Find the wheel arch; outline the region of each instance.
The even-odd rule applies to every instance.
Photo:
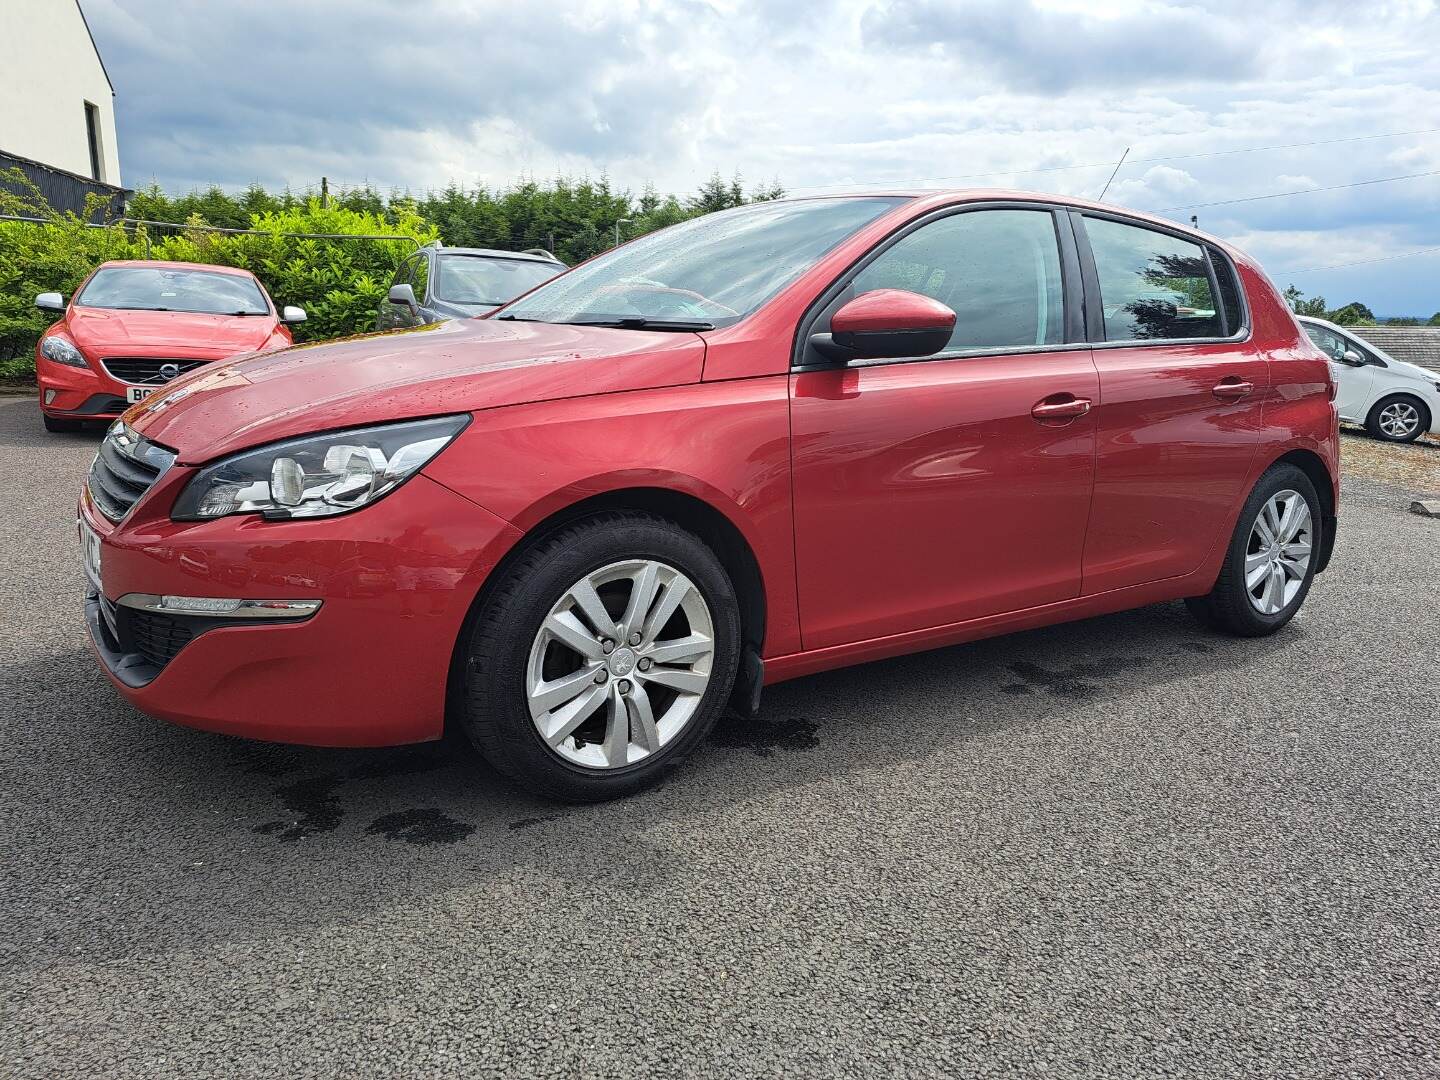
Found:
[[[694,533],[714,551],[735,587],[740,613],[743,650],[760,656],[765,638],[767,611],[764,576],[752,545],[738,525],[716,506],[692,493],[662,487],[636,486],[603,491],[553,509],[526,527],[522,535],[497,562],[477,591],[455,642],[449,678],[447,715],[453,711],[463,684],[464,646],[491,590],[517,559],[554,532],[582,519],[613,512],[640,511],[671,521]]]
[[[1290,450],[1276,458],[1267,468],[1280,464],[1290,464],[1300,469],[1311,481],[1321,502],[1322,523],[1321,549],[1318,553],[1316,573],[1323,572],[1328,565],[1333,550],[1336,527],[1338,522],[1335,492],[1336,479],[1331,474],[1323,458],[1312,450],[1300,448]]]

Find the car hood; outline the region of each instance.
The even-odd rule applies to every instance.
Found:
[[[514,321],[459,320],[324,343],[304,345],[210,365],[187,374],[127,412],[123,418],[146,437],[176,451],[182,464],[198,464],[253,446],[303,434],[554,399],[686,384],[701,378],[705,346],[699,335]]]
[[[1440,372],[1434,371],[1415,364],[1391,359],[1386,360],[1388,372],[1411,379],[1421,380],[1427,383],[1433,388],[1440,382]]]
[[[94,355],[114,354],[116,349],[174,349],[181,355],[229,356],[259,348],[271,337],[277,325],[274,316],[242,316],[75,307],[68,312],[66,323],[67,332],[83,350]]]

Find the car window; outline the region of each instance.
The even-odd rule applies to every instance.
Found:
[[[1104,318],[1105,341],[1189,339],[1222,337],[1221,316],[1212,289],[1202,246],[1152,229],[1087,216],[1084,227],[1095,259]]]
[[[887,288],[915,291],[944,303],[956,313],[956,325],[945,351],[1033,347],[1064,342],[1062,277],[1053,215],[1047,210],[988,210],[954,214],[929,223],[900,239],[855,276],[854,294]]]
[[[455,254],[440,256],[437,267],[436,295],[439,300],[452,303],[497,306],[509,301],[560,273],[565,268],[549,262]]]
[[[144,310],[237,315],[266,315],[270,311],[256,280],[246,275],[152,266],[105,267],[96,272],[74,303],[87,307],[126,310]]]
[[[429,278],[429,259],[425,256],[421,255],[412,258],[413,266],[411,272],[411,283],[418,302],[424,304],[428,300]]]
[[[1350,344],[1333,332],[1325,328],[1311,324],[1306,323],[1302,325],[1313,343],[1324,352],[1333,360],[1340,361]]]
[[[902,197],[877,196],[766,201],[704,215],[643,236],[595,257],[513,303],[498,317],[572,323],[653,320],[702,321],[716,327],[731,325],[757,309],[852,234],[904,202]]]
[[[1208,250],[1211,266],[1218,284],[1222,310],[1225,318],[1224,331],[1227,335],[1237,334],[1245,325],[1245,313],[1240,297],[1240,290],[1235,271],[1229,259],[1212,246],[1208,246]]]

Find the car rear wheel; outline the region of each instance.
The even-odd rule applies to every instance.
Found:
[[[1277,464],[1262,475],[1242,509],[1215,586],[1207,596],[1186,599],[1187,607],[1206,626],[1237,636],[1264,636],[1275,632],[1291,620],[1305,599],[1315,574],[1323,524],[1318,496],[1308,476],[1295,465]]]
[[[1413,442],[1430,427],[1431,419],[1426,403],[1409,394],[1398,394],[1381,399],[1371,410],[1366,421],[1366,428],[1373,437],[1386,441],[1406,443]]]
[[[42,413],[42,421],[46,431],[54,433],[67,433],[80,431],[83,427],[82,421],[55,418]]]
[[[696,536],[672,523],[647,514],[617,512],[569,526],[536,545],[504,571],[475,618],[466,643],[464,726],[472,741],[491,764],[526,787],[561,800],[588,802],[624,796],[652,785],[706,737],[730,698],[739,662],[740,625],[734,589],[719,560]]]

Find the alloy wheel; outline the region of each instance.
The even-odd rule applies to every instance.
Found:
[[[586,575],[569,587],[547,615],[533,641],[526,671],[527,704],[537,731],[548,747],[571,763],[598,769],[617,769],[646,759],[673,741],[693,718],[709,684],[714,654],[714,630],[710,610],[698,587],[678,569],[656,560],[634,559],[612,563]]]
[[[1402,439],[1414,434],[1420,423],[1420,414],[1413,404],[1402,401],[1397,401],[1391,403],[1381,410],[1377,418],[1378,425],[1390,438]]]
[[[1271,496],[1262,507],[1253,525],[1248,542],[1245,563],[1245,586],[1252,606],[1262,614],[1276,615],[1292,601],[1304,582],[1311,562],[1314,536],[1311,511],[1304,497],[1296,490],[1286,489]]]

